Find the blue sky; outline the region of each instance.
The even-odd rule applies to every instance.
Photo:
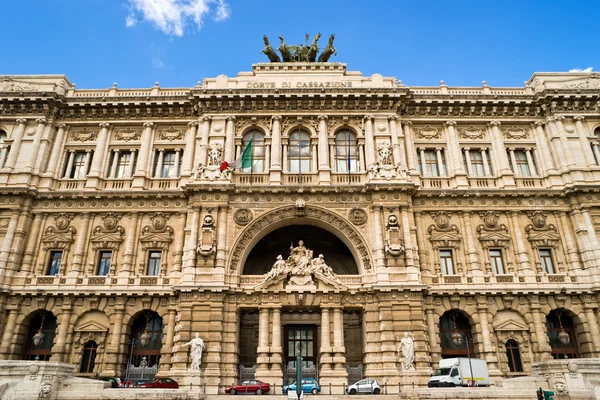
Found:
[[[2,5],[0,74],[64,73],[80,88],[105,88],[117,82],[120,87],[150,87],[157,81],[164,87],[189,87],[206,77],[214,77],[220,74],[234,76],[240,71],[250,71],[252,63],[268,61],[260,52],[263,46],[262,35],[266,33],[274,47],[279,45],[278,35],[282,34],[288,44],[304,43],[304,33],[323,33],[319,44],[324,47],[330,34],[336,33],[335,46],[339,52],[329,60],[346,63],[349,70],[360,70],[366,75],[377,73],[396,77],[408,85],[438,85],[441,79],[451,86],[480,86],[483,79],[493,86],[522,86],[534,71],[567,71],[575,68],[600,70],[600,1],[486,1],[304,0],[34,0],[20,1],[4,0]]]

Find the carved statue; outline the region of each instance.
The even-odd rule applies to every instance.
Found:
[[[274,264],[272,268],[264,279],[263,282],[265,282],[271,279],[273,279],[280,275],[289,273],[288,272],[288,264],[283,259],[282,255],[278,255]]]
[[[259,53],[264,53],[269,58],[270,62],[281,62],[281,60],[269,43],[268,39],[266,35],[263,35],[263,39],[265,44],[265,46],[261,52]]]
[[[410,371],[415,369],[413,364],[414,362],[414,343],[412,337],[411,339],[406,331],[403,337],[400,342],[398,350],[398,354],[401,359],[401,365],[403,371]]]
[[[281,43],[278,49],[283,58],[283,62],[291,62],[292,60],[292,55],[290,50],[286,44],[284,39],[282,35],[279,35],[279,39],[281,40]]]
[[[290,256],[288,260],[293,262],[295,266],[291,273],[301,275],[306,275],[310,274],[309,263],[312,256],[312,250],[308,250],[304,245],[304,241],[300,240],[297,247],[290,246]]]
[[[191,369],[200,370],[201,360],[203,350],[206,348],[202,338],[200,338],[199,333],[196,333],[194,339],[187,343],[182,345],[184,347],[191,346],[190,355],[192,361],[191,364]]]
[[[320,39],[321,35],[320,33],[317,33],[314,38],[312,43],[308,51],[308,61],[310,62],[314,62],[316,61],[316,57],[319,50],[319,45],[318,47],[317,41]]]
[[[333,46],[334,36],[336,35],[332,34],[329,39],[328,44],[319,57],[318,62],[328,62],[329,58],[333,55],[337,55],[337,51],[336,50]]]
[[[214,166],[219,165],[221,164],[221,160],[223,149],[222,151],[222,147],[220,143],[215,143],[217,144],[212,143],[209,148],[208,159],[208,165]]]
[[[389,143],[382,143],[378,148],[378,163],[381,165],[393,165],[391,147]]]

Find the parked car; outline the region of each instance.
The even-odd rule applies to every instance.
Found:
[[[366,393],[379,394],[381,391],[380,385],[378,384],[377,380],[373,379],[363,379],[353,384],[348,386],[345,393],[351,394],[362,393]]]
[[[144,388],[158,388],[175,389],[179,389],[179,384],[174,380],[170,378],[155,378],[138,385],[135,387]]]
[[[112,377],[99,377],[95,378],[92,379],[94,379],[103,381],[108,382],[111,384],[111,388],[120,388],[123,383],[121,379],[120,378]]]
[[[251,393],[255,393],[259,395],[270,392],[270,384],[256,380],[248,380],[242,382],[238,384],[235,384],[225,389],[225,393],[230,393],[233,395],[240,393],[240,394]]]
[[[304,393],[311,393],[315,395],[322,391],[318,381],[312,378],[306,378],[302,380],[302,389]],[[294,392],[296,391],[296,382],[293,383],[282,387],[282,391],[284,395],[290,390]]]

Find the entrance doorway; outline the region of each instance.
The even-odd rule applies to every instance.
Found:
[[[284,349],[285,359],[284,384],[289,384],[295,381],[296,377],[296,357],[299,352],[302,357],[302,376],[306,378],[313,378],[318,380],[317,351],[317,329],[316,325],[286,325],[284,331]]]

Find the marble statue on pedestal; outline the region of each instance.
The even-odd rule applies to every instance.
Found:
[[[190,354],[191,360],[191,370],[200,370],[201,361],[202,353],[205,348],[204,342],[202,338],[200,338],[199,333],[196,333],[194,339],[187,343],[182,345],[183,347],[187,346],[191,346]]]
[[[405,331],[404,336],[401,340],[399,345],[398,352],[400,359],[403,372],[404,371],[415,371],[414,362],[414,342],[412,338]]]

